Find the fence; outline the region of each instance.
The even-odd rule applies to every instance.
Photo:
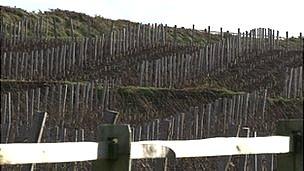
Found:
[[[303,66],[299,66],[301,67],[291,68],[287,68],[285,75],[285,79],[284,90],[282,93],[283,98],[284,97],[291,98],[302,97],[303,91],[303,86],[302,88],[303,82]]]
[[[131,142],[131,134],[129,125],[101,125],[98,129],[98,136],[99,143],[90,142],[78,143],[65,143],[25,144],[1,144],[1,149],[1,164],[15,164],[57,162],[92,160],[96,160],[93,165],[93,169],[118,170],[130,170],[131,159],[150,158],[161,158],[165,157],[169,158],[209,156],[228,155],[253,154],[266,153],[287,153],[279,157],[279,164],[278,171],[290,170],[299,171],[303,169],[303,136],[303,120],[286,120],[278,122],[277,129],[277,134],[282,136],[259,137],[251,138],[214,138],[198,140],[178,141],[147,141]],[[77,150],[77,155],[74,154]]]
[[[86,127],[92,129],[96,125],[98,120],[103,122],[104,111],[107,109],[119,108],[127,116],[123,116],[124,122],[129,123],[138,119],[135,114],[130,114],[135,111],[129,111],[125,110],[131,107],[127,104],[118,104],[119,101],[117,93],[107,82],[95,82],[83,84],[57,84],[45,87],[37,88],[31,90],[16,92],[8,92],[1,94],[1,110],[2,142],[10,142],[21,141],[25,138],[23,135],[33,123],[34,111],[47,111],[54,119],[49,123],[47,123],[47,131],[52,131],[48,129],[53,124],[60,127],[55,130],[61,130],[56,132],[62,132],[61,124],[65,125],[65,127],[76,127],[80,129],[78,132]],[[211,125],[221,119],[225,119],[228,124],[234,122],[234,126],[240,123],[248,124],[249,118],[257,117],[255,113],[259,113],[259,117],[264,119],[265,115],[267,96],[267,91],[258,91],[251,93],[243,93],[220,99],[216,99],[214,103],[206,104],[200,107],[200,113],[207,113],[204,118],[208,118],[213,123],[208,123]],[[88,125],[83,125],[81,121],[87,121],[89,118],[97,121],[94,122],[90,121]],[[45,134],[49,141],[58,136]],[[144,120],[149,120],[161,117],[160,116],[148,117]],[[191,120],[193,118],[190,114],[186,116]],[[228,126],[225,126],[224,130],[228,130]],[[210,127],[206,128],[204,128],[211,131]],[[213,115],[210,113],[216,113]],[[220,109],[215,109],[220,107]]]
[[[136,141],[161,140],[195,140],[204,138],[208,138],[224,136],[228,137],[233,136],[241,137],[244,136],[253,136],[252,133],[257,132],[261,135],[272,132],[272,126],[271,122],[276,122],[269,115],[267,111],[268,102],[267,97],[267,90],[263,91],[258,91],[250,93],[245,93],[237,94],[231,97],[223,97],[209,103],[191,107],[183,112],[179,112],[168,116],[155,119],[137,124],[132,127],[133,139]],[[253,168],[260,168],[265,167],[270,170],[271,161],[274,160],[271,156],[265,156],[266,158],[265,163],[261,163],[260,160],[264,156],[256,156],[256,159],[248,158],[248,164],[244,163],[243,158],[239,159],[238,163],[235,167],[235,169],[244,167]],[[202,160],[197,160],[189,159],[188,161],[182,160],[177,160],[168,166],[170,170],[186,168],[190,167],[197,169],[203,169],[203,166],[201,166]],[[147,168],[152,169],[160,165],[167,165],[160,161],[135,161],[133,167],[138,168],[143,165]],[[217,165],[214,169],[223,170],[225,166],[227,163],[226,158],[216,158],[216,161],[207,159],[210,166],[210,163]],[[244,135],[242,128],[250,128]],[[203,162],[207,163],[206,158]],[[253,161],[257,164],[252,165]]]
[[[1,57],[1,143],[18,143],[27,141],[35,136],[28,133],[36,123],[34,111],[47,111],[51,117],[45,125],[41,142],[96,141],[95,126],[107,121],[105,116],[109,109],[117,109],[125,115],[121,118],[122,123],[131,123],[132,137],[135,141],[148,140],[182,140],[208,138],[216,136],[255,136],[252,133],[267,134],[272,133],[272,122],[276,120],[281,111],[269,112],[269,97],[274,97],[278,95],[289,98],[302,98],[303,37],[301,33],[298,39],[289,38],[287,33],[283,39],[279,32],[271,29],[259,28],[241,32],[239,28],[237,33],[226,32],[222,29],[218,32],[213,32],[210,27],[204,31],[192,29],[187,30],[187,35],[191,35],[188,41],[180,42],[181,29],[155,24],[131,24],[124,28],[113,27],[97,36],[77,37],[73,31],[73,21],[70,20],[71,31],[69,37],[59,38],[58,31],[60,26],[56,21],[45,18],[40,18],[34,21],[25,19],[16,23],[6,23],[2,20],[0,25]],[[219,98],[201,98],[202,101],[184,104],[179,98],[179,90],[172,88],[183,88],[205,84],[212,87],[223,87],[235,91],[245,91],[249,93],[239,93]],[[176,95],[170,99],[163,95],[164,100],[154,102],[154,108],[150,109],[151,97],[141,97],[134,101],[135,97],[128,97],[133,100],[125,100],[117,92],[121,85],[130,85],[163,88],[170,88]],[[260,161],[262,166],[273,169],[276,159],[275,155],[269,156],[255,156],[254,163],[250,163],[251,158],[246,155],[240,165],[246,166],[254,164],[255,170],[263,170],[258,167]],[[79,168],[84,171],[89,163],[68,163],[66,168]],[[56,164],[49,166],[41,166],[43,170],[56,170],[65,164]],[[184,162],[176,161],[175,164],[187,166],[193,164]],[[138,159],[134,164],[144,164],[149,168],[150,161],[141,163]],[[243,127],[248,131],[245,135],[239,129]],[[164,166],[163,161],[151,166]],[[191,99],[194,95],[190,93],[184,97]],[[138,104],[143,104],[147,109],[140,109]],[[197,170],[212,167],[198,166]],[[176,103],[174,108],[166,103]],[[197,37],[207,41],[197,41]],[[159,112],[161,107],[168,108]],[[207,160],[201,159],[199,163]]]
[[[132,84],[144,86],[165,87],[181,87],[188,84],[193,80],[212,73],[225,70],[229,67],[267,53],[271,54],[272,58],[276,58],[279,53],[297,51],[291,56],[300,55],[303,50],[300,42],[297,46],[291,46],[287,39],[284,41],[279,39],[279,37],[274,35],[274,30],[261,28],[248,31],[241,33],[239,29],[237,34],[225,36],[221,33],[219,39],[216,43],[211,42],[206,45],[189,43],[179,44],[167,40],[164,35],[166,35],[162,25],[146,26],[140,24],[133,28],[126,28],[108,33],[96,38],[88,37],[81,38],[47,39],[28,39],[15,43],[19,47],[12,47],[12,44],[15,40],[11,38],[1,38],[3,42],[1,57],[1,78],[19,80],[58,80],[67,79],[71,80],[82,79],[87,80],[91,78],[105,77],[113,77],[122,80],[122,84]],[[87,71],[85,74],[78,75],[79,71]]]
[[[249,93],[241,93],[217,99],[211,99],[207,103],[202,101],[190,108],[184,105],[184,110],[178,108],[176,113],[169,113],[164,119],[164,115],[144,111],[150,115],[139,115],[141,111],[136,108],[130,110],[130,102],[125,101],[126,104],[120,104],[116,106],[117,102],[116,95],[111,89],[107,90],[107,82],[103,82],[94,85],[90,83],[85,84],[59,85],[54,85],[50,87],[43,87],[23,92],[15,92],[3,94],[1,102],[1,114],[2,122],[1,127],[2,143],[14,143],[23,142],[28,138],[31,125],[35,124],[33,117],[35,117],[34,111],[41,110],[47,110],[52,119],[47,122],[44,130],[42,142],[90,141],[95,141],[95,133],[92,131],[96,125],[105,121],[105,109],[110,108],[114,106],[118,107],[120,112],[124,114],[122,117],[124,123],[135,123],[136,125],[132,125],[132,136],[136,141],[161,139],[162,140],[170,140],[174,139],[179,140],[208,138],[216,136],[235,136],[239,125],[251,128],[251,133],[257,131],[259,134],[271,132],[271,122],[275,120],[269,112],[268,95],[268,91],[266,90]],[[102,89],[97,92],[92,87],[98,87]],[[133,115],[132,112],[138,112]],[[95,121],[87,121],[91,119]]]

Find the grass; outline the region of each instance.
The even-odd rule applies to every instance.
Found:
[[[8,7],[0,6],[1,10],[0,17],[3,19],[4,23],[10,24],[11,23],[17,23],[23,19],[27,18],[29,21],[29,23],[33,23],[39,21],[37,20],[42,20],[44,30],[48,29],[48,34],[43,36],[55,37],[53,30],[53,19],[56,23],[58,37],[64,37],[71,36],[70,30],[71,26],[70,21],[72,19],[74,30],[74,35],[79,37],[84,36],[100,36],[109,32],[112,27],[116,30],[129,27],[127,25],[134,26],[140,23],[123,20],[115,20],[107,19],[101,16],[91,16],[81,13],[70,11],[57,9],[48,11],[35,13],[33,12],[28,12],[22,9],[18,8],[12,8]],[[194,30],[192,39],[192,30],[183,28],[177,28],[176,33],[176,39],[177,43],[188,43],[192,42],[200,44],[206,44],[207,40],[207,34],[201,31]],[[174,37],[174,28],[168,26],[168,39],[173,41]],[[211,42],[215,42],[219,40],[219,37],[216,35],[211,35]],[[28,34],[33,35],[33,32]]]
[[[303,99],[304,101],[303,97],[301,98],[287,98],[279,96],[280,97],[276,97],[268,98],[268,101],[271,103],[287,104],[295,104],[301,102],[303,103]]]
[[[120,95],[125,96],[131,96],[136,95],[148,97],[158,96],[158,94],[163,93],[185,93],[191,95],[210,94],[221,97],[228,97],[239,94],[243,94],[245,92],[236,92],[229,90],[225,88],[207,88],[209,87],[201,88],[203,87],[195,88],[176,89],[168,88],[164,88],[146,87],[126,86],[124,87],[119,87],[118,90],[117,90]]]
[[[1,11],[0,15],[5,23],[15,23],[20,21],[25,18],[29,19],[30,23],[42,20],[44,25],[44,29],[49,31],[46,36],[53,37],[54,35],[52,21],[55,19],[58,30],[58,37],[67,37],[71,36],[71,19],[72,19],[74,31],[74,36],[78,37],[89,36],[100,36],[109,32],[112,27],[116,30],[126,27],[129,25],[134,26],[138,24],[138,23],[125,20],[113,20],[105,18],[101,16],[89,16],[85,14],[76,12],[57,9],[55,9],[48,11],[35,13],[33,12],[29,12],[19,8],[13,8],[0,6]],[[179,92],[183,91],[187,92],[198,93],[204,91],[213,93],[221,97],[225,95],[225,97],[243,93],[227,89],[219,84],[216,80],[209,79],[207,78],[198,88],[180,89],[157,88],[149,87],[136,87],[130,86],[118,88],[118,92],[122,94],[129,94],[127,95],[137,94],[151,97],[159,92]],[[201,31],[195,30],[192,34],[192,29],[177,28],[176,33],[176,39],[177,43],[188,43],[192,41],[199,44],[206,44],[210,35],[210,42],[215,42],[219,40],[218,36],[213,34],[209,35]],[[168,27],[168,38],[173,40],[175,35],[173,27]],[[292,37],[289,40],[289,44],[293,46],[299,43],[299,39]],[[277,101],[288,102],[288,99],[280,98],[270,99],[270,101]],[[63,82],[67,84],[75,84],[78,82]],[[227,33],[223,33],[227,36]]]
[[[53,18],[56,22],[57,28],[57,37],[66,37],[71,36],[71,27],[70,20],[72,19],[74,30],[74,36],[78,37],[89,36],[93,37],[108,33],[112,29],[117,30],[128,27],[128,25],[135,26],[140,23],[121,19],[115,20],[108,19],[101,16],[91,16],[81,13],[71,11],[56,9],[52,9],[49,11],[34,13],[36,12],[29,12],[19,8],[15,8],[0,6],[1,11],[0,16],[6,24],[17,23],[23,19],[27,18],[30,24],[42,19],[44,30],[48,30],[48,32],[45,36],[54,37],[55,35],[53,31]],[[197,44],[204,45],[209,42],[211,43],[216,42],[220,40],[219,36],[214,34],[208,35],[205,31],[199,30],[186,29],[182,27],[177,27],[176,34],[174,32],[174,27],[168,27],[167,30],[169,40],[173,40],[175,39],[177,43],[188,43],[192,42]],[[295,46],[300,43],[300,39],[293,37],[289,38],[289,44],[291,47]],[[34,35],[34,33],[29,32],[28,35]],[[229,36],[225,31],[224,36]],[[210,40],[208,40],[210,36]]]

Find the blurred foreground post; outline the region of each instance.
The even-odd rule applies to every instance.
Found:
[[[291,140],[290,141],[290,152],[285,154],[282,154],[278,155],[277,165],[278,171],[303,171],[303,119],[297,119],[292,120],[282,120],[278,122],[277,127],[276,134],[279,135],[286,136],[290,136]]]

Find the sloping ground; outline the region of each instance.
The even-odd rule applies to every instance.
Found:
[[[43,35],[45,36],[54,37],[53,22],[55,21],[57,29],[57,37],[65,37],[72,36],[71,31],[71,19],[73,26],[74,36],[79,37],[83,36],[90,37],[101,36],[111,31],[111,29],[117,30],[124,28],[133,27],[137,25],[138,23],[125,20],[115,20],[107,19],[101,16],[91,16],[81,13],[70,11],[57,9],[53,9],[49,11],[35,13],[26,11],[22,9],[18,8],[13,8],[2,6],[0,6],[0,10],[1,12],[0,16],[4,23],[14,23],[18,24],[19,21],[27,19],[29,23],[40,21],[43,23],[44,30],[49,30]],[[174,27],[168,27],[169,31],[169,38],[172,39],[175,37],[177,42],[183,43],[196,42],[194,43],[204,44],[208,41],[207,38],[212,42],[217,41],[219,36],[213,35],[209,35],[202,31],[181,28],[177,28],[176,33],[174,33]],[[29,34],[34,36],[35,34],[29,30]]]
[[[294,67],[303,66],[303,57],[302,52],[290,52],[286,53],[278,52],[274,52],[275,55],[268,54],[257,56],[254,58],[241,62],[222,72],[216,73],[204,78],[202,82],[201,81],[202,86],[220,87],[224,87],[230,90],[235,91],[244,91],[249,92],[253,90],[262,89],[269,89],[269,95],[274,97],[281,96],[286,79],[286,75],[285,72],[287,68]]]
[[[282,119],[292,119],[303,118],[303,97],[290,99],[280,97],[272,98],[264,96],[265,91],[258,91],[250,93],[240,92],[235,92],[225,89],[216,89],[212,88],[198,89],[187,89],[179,90],[147,88],[126,87],[118,89],[119,99],[122,103],[118,104],[117,110],[121,112],[122,115],[119,121],[125,123],[130,123],[134,126],[144,124],[152,120],[169,118],[171,116],[177,115],[180,113],[186,113],[186,117],[193,107],[204,108],[203,105],[222,103],[223,99],[232,100],[236,100],[236,105],[240,100],[241,106],[245,103],[245,99],[238,99],[239,97],[248,95],[249,99],[248,105],[248,109],[243,109],[241,116],[247,112],[253,114],[252,118],[249,117],[248,122],[243,123],[243,126],[247,126],[254,130],[266,135],[275,131],[275,125],[277,120]],[[259,118],[262,114],[262,109],[266,113],[263,119]],[[219,104],[218,108],[223,108],[223,106]],[[267,127],[262,126],[267,122]],[[218,109],[221,110],[228,110],[228,106],[227,109]],[[255,111],[259,117],[255,116]],[[220,111],[218,114],[223,115]],[[266,105],[263,107],[262,103]],[[257,109],[250,109],[255,107]]]
[[[175,89],[155,88],[127,87],[123,87],[118,89],[118,93],[121,100],[120,106],[117,110],[122,109],[122,122],[126,123],[137,124],[143,122],[147,122],[151,120],[159,118],[159,119],[167,117],[171,115],[186,111],[192,106],[199,106],[199,105],[214,101],[219,98],[230,97],[234,95],[240,94],[243,92],[232,92],[228,90],[224,89],[207,88],[195,89]]]
[[[303,118],[303,98],[301,99],[284,99],[281,98],[277,99],[270,99],[269,104],[269,111],[268,109],[269,114],[271,114],[273,115],[268,117],[272,118],[279,117],[279,118],[288,119],[292,119]]]
[[[119,119],[119,123],[130,123],[134,126],[144,124],[152,120],[165,118],[171,115],[177,115],[182,112],[189,114],[189,109],[193,106],[199,106],[213,103],[221,98],[236,99],[235,96],[244,94],[244,92],[234,92],[227,90],[205,88],[207,89],[184,89],[180,90],[136,87],[122,87],[117,89],[118,98],[115,104],[111,104],[110,108],[118,111],[122,114]],[[103,122],[102,118],[95,116],[103,110],[101,109],[87,109],[81,105],[76,113],[72,114],[66,111],[63,121],[60,111],[55,108],[64,102],[58,99],[59,91],[55,89],[54,99],[48,99],[48,110],[49,116],[43,142],[52,142],[51,133],[58,128],[61,132],[61,125],[56,126],[60,121],[63,125],[67,132],[66,141],[73,141],[73,130],[78,130],[85,129],[84,134],[87,140],[93,141],[95,138],[91,131],[94,131],[97,125]],[[266,135],[273,133],[276,119],[299,118],[303,118],[303,99],[291,99],[291,100],[280,98],[274,99],[268,98],[266,108],[267,125],[260,119],[261,111],[257,111],[258,117],[249,118],[250,126],[251,129],[259,132],[259,134]],[[188,168],[204,169],[216,168],[227,163],[227,157],[219,158],[200,158],[184,160],[179,158],[175,163],[175,167],[179,169]],[[13,103],[13,111],[18,111],[19,107],[19,112],[13,115],[13,124],[18,124],[17,118],[24,118],[26,100],[21,103]],[[31,88],[21,87],[14,87],[12,98],[12,102],[18,101],[18,92],[27,91],[31,92]],[[135,166],[149,168],[154,166],[146,161],[134,161]],[[41,86],[41,109],[45,109],[44,104],[44,96],[45,92]],[[242,164],[243,157],[237,157],[232,160],[233,165],[237,165],[238,160]],[[228,136],[235,136],[237,131],[235,127],[231,127]],[[20,133],[10,140],[13,142],[20,142]],[[222,128],[223,124],[219,122],[216,128]],[[223,136],[218,129],[215,133]],[[66,104],[70,104],[70,100],[68,96]],[[103,90],[97,93],[102,97]],[[49,165],[48,168],[54,168],[56,165]],[[52,83],[48,83],[48,87],[52,87]],[[68,105],[65,110],[70,110]],[[240,135],[245,136],[245,131]],[[186,124],[185,130],[189,129]],[[68,83],[61,83],[63,86]],[[73,120],[77,115],[77,120]],[[22,100],[24,96],[19,97]],[[42,164],[40,167],[45,168]],[[0,102],[4,103],[4,99]],[[79,103],[84,103],[84,100]]]
[[[111,76],[119,73],[122,74],[129,70],[119,60],[106,64],[121,66],[121,71],[104,69],[96,63],[88,63],[87,68],[76,70],[70,75],[66,75],[61,81],[1,80],[1,117],[6,119],[1,120],[1,138],[7,135],[7,125],[11,124],[11,132],[8,136],[8,142],[24,142],[29,134],[29,126],[32,122],[31,118],[34,112],[38,110],[47,111],[49,115],[42,142],[75,141],[93,141],[97,138],[94,132],[98,124],[104,123],[107,109],[115,110],[120,112],[119,123],[129,123],[137,131],[137,126],[143,128],[156,120],[162,123],[169,121],[173,124],[172,118],[178,119],[184,114],[186,124],[182,128],[185,132],[183,139],[193,139],[194,115],[198,115],[203,122],[199,127],[203,138],[214,136],[236,136],[240,127],[247,126],[253,131],[258,131],[258,135],[268,135],[274,133],[275,123],[278,119],[297,118],[303,118],[303,97],[295,98],[280,97],[285,85],[286,79],[284,73],[287,68],[295,68],[303,65],[303,52],[282,49],[277,51],[268,51],[264,54],[250,54],[252,58],[237,62],[225,70],[218,72],[213,72],[201,75],[201,80],[179,89],[129,86],[122,86],[114,81],[102,80],[95,80],[101,75]],[[126,21],[113,21],[99,17],[92,17],[79,13],[57,10],[36,14],[17,9],[1,7],[2,22],[17,22],[26,17],[29,22],[43,20],[45,30],[52,30],[52,21],[54,17],[59,27],[57,37],[71,36],[71,18],[73,23],[75,36],[99,36],[110,31],[113,23],[113,30],[137,24]],[[180,159],[173,161],[169,161],[169,168],[175,168],[179,170],[222,170],[228,163],[230,170],[240,170],[244,162],[244,157],[233,157],[230,162],[227,157],[212,158]],[[160,48],[142,50],[138,54],[149,54],[157,59],[167,53],[187,51],[178,47],[169,51],[161,51]],[[41,49],[44,45],[39,40],[26,47],[22,43],[6,48],[10,51]],[[178,29],[177,34],[177,40],[183,43],[191,42],[192,34],[190,30]],[[134,161],[134,169],[147,170],[156,166],[150,160]],[[48,165],[38,165],[38,169],[57,169],[61,167],[65,169],[75,166],[74,164],[52,164]],[[194,31],[195,41],[205,44],[207,35],[199,31]],[[260,166],[269,168],[270,158],[264,155],[258,159]],[[162,125],[164,129],[160,129],[160,138],[165,139],[169,138],[168,130]],[[82,162],[76,165],[80,170],[89,168],[89,162]],[[47,48],[52,43],[56,46],[60,46],[55,39],[46,43]],[[55,32],[49,31],[44,36],[53,37]],[[173,28],[168,28],[170,32],[170,39],[174,35]],[[246,131],[240,131],[239,136],[246,136]],[[177,133],[173,130],[172,138],[177,138]],[[249,165],[252,169],[253,163],[251,157]],[[143,135],[149,135],[146,129]],[[12,168],[19,168],[22,166],[13,166]],[[207,127],[208,120],[212,123]],[[87,27],[87,21],[90,21],[89,27]],[[226,118],[229,112],[230,119]],[[29,35],[34,34],[29,31]]]
[[[249,136],[253,136],[256,131],[258,136],[264,136],[271,135],[275,132],[276,126],[276,121],[282,119],[296,119],[303,118],[303,99],[287,99],[279,98],[275,99],[271,98],[267,98],[265,105],[265,111],[263,108],[263,99],[258,100],[254,94],[250,94],[248,110],[240,110],[243,112],[237,112],[245,106],[235,107],[234,109],[229,107],[222,107],[226,104],[225,100],[217,99],[213,101],[199,103],[198,108],[190,108],[186,105],[183,105],[184,109],[180,110],[185,113],[184,118],[185,119],[184,124],[181,128],[184,132],[184,136],[178,139],[189,139],[202,138],[193,136],[193,124],[196,123],[196,116],[198,113],[200,119],[205,120],[201,126],[199,123],[199,133],[203,133],[203,138],[209,137],[207,132],[211,131],[211,137],[216,136],[236,136],[247,137],[247,130],[243,128],[249,128],[250,133]],[[227,166],[231,170],[239,170],[244,167],[244,156],[234,156],[231,160],[227,156],[223,157],[198,158],[190,159],[169,160],[169,168],[174,169],[181,170],[185,168],[195,170],[223,170]],[[166,128],[165,126],[162,133],[166,135],[166,131],[168,131],[168,137],[171,133],[174,135],[169,139],[176,139],[176,130],[175,126],[181,126],[179,123],[180,119],[179,114],[174,114],[163,119],[164,123],[167,120],[171,120],[170,123],[173,122],[171,117],[175,118],[173,126],[173,134],[170,130],[172,127]],[[270,167],[271,160],[271,155],[258,155],[258,170]],[[152,169],[155,165],[154,161],[139,160],[135,162],[134,168],[139,168],[143,167]],[[223,132],[230,117],[226,118],[227,114],[231,113],[231,109],[237,111],[231,116],[233,121],[228,123],[228,127],[227,132]],[[146,126],[154,124],[145,122],[146,123],[140,123],[140,127],[143,133],[140,136],[145,137]],[[248,168],[254,168],[255,158],[252,156],[248,158]],[[209,105],[211,105],[211,129],[206,125],[208,125],[207,121],[210,116],[208,113]],[[242,93],[228,96],[228,101],[237,99]],[[136,136],[137,138],[138,128],[135,128]],[[247,116],[244,121],[244,115]],[[228,109],[228,113],[224,112]],[[226,119],[222,119],[224,115]],[[146,137],[141,139],[146,140]]]
[[[84,124],[80,120],[91,120],[102,113],[104,108],[108,108],[116,110],[121,113],[120,122],[135,124],[142,122],[146,122],[153,119],[165,117],[185,110],[194,105],[198,105],[213,101],[218,98],[240,94],[242,92],[234,92],[224,89],[207,88],[193,89],[173,89],[163,88],[141,87],[120,87],[107,89],[104,85],[100,84],[92,85],[94,83],[66,82],[55,82],[1,81],[1,88],[2,110],[5,114],[9,107],[8,102],[8,96],[10,96],[13,110],[12,114],[13,118],[19,118],[19,114],[31,112],[32,108],[28,110],[28,103],[35,102],[34,109],[35,111],[39,105],[41,110],[47,110],[52,117],[53,123],[58,123],[62,118],[58,112],[65,108],[65,112],[61,112],[67,120],[65,124],[69,127],[76,127],[84,128]],[[75,101],[76,98],[80,99],[78,108],[82,110],[78,112],[82,119],[76,118],[80,121],[70,122],[73,118],[73,114],[69,110],[74,111]],[[99,116],[96,123],[91,125],[90,128],[95,128],[97,124],[103,121],[103,118]],[[71,96],[71,93],[78,91],[78,95]],[[71,108],[70,103],[74,103]],[[45,103],[48,103],[46,108]],[[91,114],[86,114],[87,111]]]

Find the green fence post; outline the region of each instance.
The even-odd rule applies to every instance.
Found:
[[[93,161],[93,171],[129,171],[131,167],[130,153],[131,139],[131,131],[129,125],[118,125],[106,124],[98,126],[98,134],[97,141],[100,142],[98,148],[98,156],[102,157],[106,159],[100,159]]]
[[[290,136],[290,152],[285,154],[280,154],[278,155],[277,164],[278,171],[303,171],[303,119],[293,119],[289,120],[282,120],[278,121],[278,123],[276,133],[277,135],[286,136]]]

